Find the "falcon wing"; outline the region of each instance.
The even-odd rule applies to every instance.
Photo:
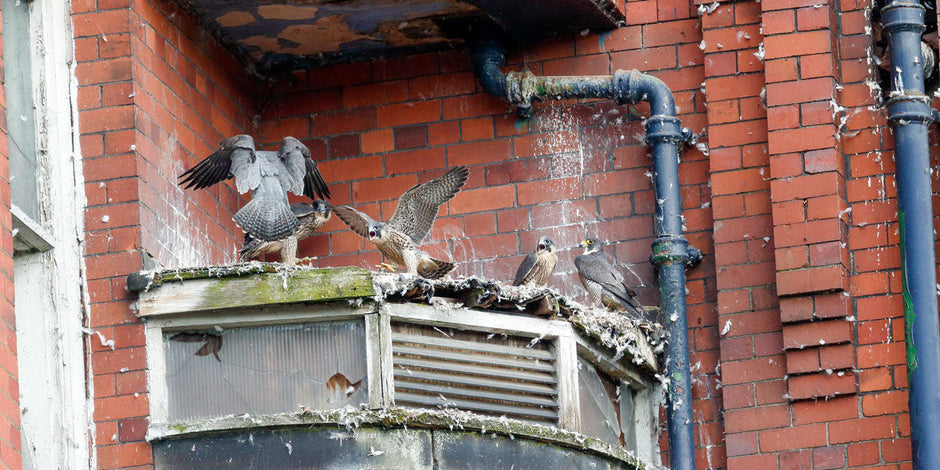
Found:
[[[329,199],[330,193],[328,187],[317,168],[316,163],[308,157],[305,162],[306,171],[303,179],[304,187],[304,194],[311,199],[317,199],[316,195],[321,199]]]
[[[518,268],[514,279],[512,285],[519,286],[525,281],[536,264],[537,260],[537,255],[533,253],[528,253],[525,257]]]
[[[284,188],[298,195],[304,194],[311,199],[326,199],[330,197],[329,189],[318,170],[315,162],[310,158],[311,154],[309,148],[296,138],[288,136],[284,138],[278,154],[285,167],[287,176],[289,174],[290,187]]]
[[[236,135],[222,141],[218,149],[208,157],[181,175],[179,184],[183,185],[187,188],[201,189],[218,183],[234,176],[236,180],[236,188],[241,194],[258,187],[261,177],[259,168],[256,164],[255,146],[252,137],[248,135]]]
[[[591,255],[582,255],[575,258],[575,264],[579,273],[586,278],[602,286],[604,290],[621,300],[621,303],[633,305],[636,301],[632,298],[636,296],[636,292],[624,283],[622,276],[600,253]]]
[[[340,206],[333,208],[333,211],[341,220],[355,232],[364,238],[368,238],[368,228],[369,224],[374,223],[373,219],[367,215],[359,211],[348,206]]]
[[[468,179],[469,169],[463,166],[459,166],[452,169],[444,175],[413,187],[407,191],[400,197],[395,212],[389,220],[388,225],[410,236],[417,244],[425,239],[430,231],[440,205],[454,197]]]

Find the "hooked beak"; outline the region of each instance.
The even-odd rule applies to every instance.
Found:
[[[539,243],[541,244],[538,244],[537,248],[539,251],[543,251],[548,248],[547,247],[545,244]]]

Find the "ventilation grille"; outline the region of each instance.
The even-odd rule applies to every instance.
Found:
[[[444,329],[417,325],[393,324],[392,331],[395,401],[397,406],[410,406],[427,408],[450,407],[484,414],[509,417],[546,424],[557,424],[558,414],[556,367],[554,351],[547,340],[538,341],[528,338]]]

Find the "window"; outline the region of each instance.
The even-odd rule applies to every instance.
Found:
[[[157,274],[156,287],[140,294],[140,314],[146,321],[151,407],[149,438],[155,442],[155,460],[175,469],[189,448],[201,448],[198,465],[226,458],[226,451],[205,446],[228,447],[250,435],[261,452],[278,453],[279,445],[310,447],[319,437],[302,438],[292,427],[383,423],[383,427],[450,428],[459,420],[459,428],[502,429],[504,434],[565,440],[573,430],[607,443],[589,445],[616,456],[638,454],[651,463],[656,457],[658,401],[648,359],[653,353],[644,342],[645,354],[634,363],[631,351],[621,355],[596,343],[569,321],[514,313],[457,307],[452,302],[433,305],[376,299],[371,274],[357,268],[268,272],[260,265],[246,268],[221,268]],[[300,293],[290,288],[313,285],[317,293]],[[401,430],[395,439],[424,439]],[[308,462],[313,456],[291,454],[294,461]],[[434,443],[454,442],[454,436],[434,438]],[[262,432],[272,426],[279,430],[272,435]],[[476,438],[460,437],[461,446]],[[217,437],[200,437],[208,431]]]
[[[4,64],[3,79],[6,102],[14,247],[14,278],[23,468],[87,468],[90,464],[87,434],[89,414],[86,393],[82,293],[82,252],[77,234],[82,233],[84,190],[78,141],[76,99],[71,68],[74,60],[69,2],[31,2],[20,0],[2,0]]]

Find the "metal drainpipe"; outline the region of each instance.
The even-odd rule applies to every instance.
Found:
[[[635,71],[616,71],[613,76],[536,77],[530,72],[502,74],[500,68],[505,62],[505,51],[493,42],[474,47],[473,62],[478,80],[485,90],[518,106],[519,115],[530,116],[532,100],[580,98],[610,98],[621,104],[648,101],[652,113],[645,123],[647,144],[651,146],[656,200],[656,239],[652,244],[651,262],[656,265],[660,288],[661,306],[669,340],[666,345],[667,411],[671,468],[675,470],[695,470],[695,450],[692,417],[685,283],[685,268],[701,260],[701,252],[689,246],[682,232],[678,171],[680,142],[690,141],[691,133],[675,116],[675,106],[670,89],[658,78]]]
[[[933,225],[931,177],[928,144],[928,126],[934,119],[929,97],[925,95],[921,50],[921,36],[925,29],[924,20],[925,9],[918,1],[902,0],[889,3],[882,10],[883,26],[888,35],[891,70],[891,93],[887,103],[888,119],[894,129],[902,266],[903,303],[904,307],[913,465],[914,470],[940,469],[940,356],[937,291]]]

